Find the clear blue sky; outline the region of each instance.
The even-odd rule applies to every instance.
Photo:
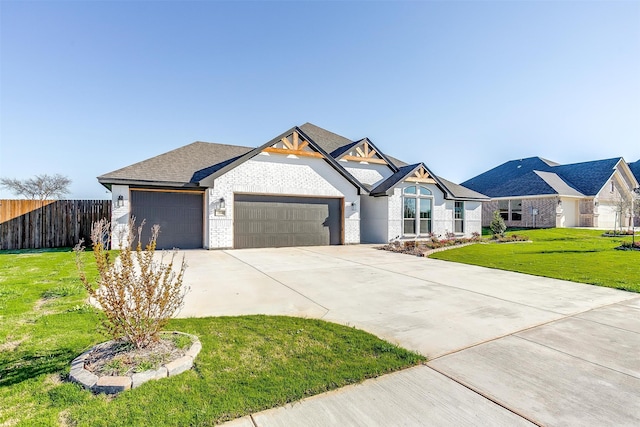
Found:
[[[620,156],[631,162],[640,159],[640,1],[622,1],[320,2],[289,2],[13,1],[0,0],[0,176],[24,179],[39,173],[62,173],[73,179],[71,198],[109,198],[96,176],[198,140],[252,146],[260,145],[288,128],[308,121],[353,139],[367,136],[385,152],[409,162],[423,161],[434,173],[458,183],[508,160],[538,155],[564,164]],[[8,191],[0,191],[0,198],[10,198]]]

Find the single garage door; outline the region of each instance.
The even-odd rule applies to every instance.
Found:
[[[332,198],[311,198],[236,194],[234,198],[234,248],[280,247],[322,245],[330,245],[341,244],[341,205],[342,199]]]
[[[157,242],[157,248],[164,249],[178,248],[182,249],[203,248],[203,192],[170,192],[148,191],[137,191],[131,190],[131,213],[136,219],[136,223],[140,224],[142,220],[146,221],[142,236],[142,244],[145,245],[149,241],[151,225],[160,224],[160,231]]]

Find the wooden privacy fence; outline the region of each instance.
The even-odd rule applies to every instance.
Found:
[[[96,221],[103,219],[111,220],[111,200],[69,200],[47,201],[15,200],[0,200],[0,249],[5,250],[40,248],[74,247],[81,238],[90,243],[91,226]]]

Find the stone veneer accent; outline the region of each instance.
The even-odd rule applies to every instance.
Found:
[[[84,369],[85,362],[91,352],[96,346],[83,353],[71,362],[71,368],[69,376],[70,380],[79,384],[95,393],[115,394],[133,388],[135,388],[148,381],[155,380],[172,376],[177,375],[190,369],[196,357],[203,347],[197,336],[175,331],[172,334],[179,334],[188,336],[194,341],[183,357],[169,362],[157,369],[133,374],[129,376],[105,376],[99,377],[88,370]]]

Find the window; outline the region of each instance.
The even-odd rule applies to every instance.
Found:
[[[509,201],[507,200],[499,200],[498,203],[498,209],[500,213],[500,215],[506,222],[509,218]]]
[[[417,199],[413,198],[409,198],[405,196],[404,201],[404,229],[404,234],[415,234],[416,203]]]
[[[455,201],[454,208],[454,233],[464,233],[464,201]]]
[[[410,186],[403,189],[403,235],[422,235],[430,233],[432,228],[432,193],[428,188],[420,186]]]
[[[521,198],[516,200],[498,200],[498,207],[501,217],[506,221],[510,220],[513,221],[522,221],[522,202]]]

